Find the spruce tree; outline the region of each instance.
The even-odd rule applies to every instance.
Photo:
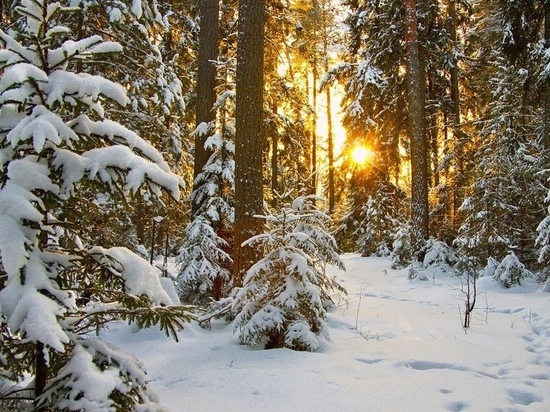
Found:
[[[1,398],[18,407],[30,401],[35,410],[111,410],[160,409],[147,387],[145,373],[137,360],[102,340],[95,333],[112,320],[121,319],[146,327],[156,324],[175,337],[176,331],[189,316],[187,307],[175,306],[162,287],[155,271],[146,261],[125,248],[100,246],[89,241],[94,238],[88,227],[79,227],[76,214],[70,221],[64,213],[71,202],[81,205],[91,192],[101,196],[115,195],[127,199],[147,191],[152,201],[166,191],[177,200],[183,184],[179,177],[171,173],[159,151],[137,134],[109,118],[109,107],[125,107],[129,100],[123,87],[101,76],[84,73],[81,69],[123,50],[118,43],[106,42],[98,35],[76,38],[78,9],[46,0],[21,0],[15,2],[13,12],[19,17],[7,32],[0,31],[3,49],[0,53],[0,152],[0,322]]]
[[[197,207],[194,218],[186,228],[181,250],[177,258],[179,272],[177,280],[180,297],[187,302],[206,304],[212,297],[215,301],[227,294],[227,289],[230,285],[232,264],[230,253],[231,247],[230,243],[234,212],[233,202],[234,184],[234,146],[229,138],[233,136],[231,128],[226,128],[224,135],[216,134],[208,137],[205,143],[207,150],[212,154],[195,181],[196,188],[192,193],[190,199]],[[210,129],[203,124],[204,128],[199,127],[194,133],[206,132]],[[226,103],[223,95],[218,102],[224,107]]]
[[[185,49],[185,53],[179,52],[192,34],[188,27],[186,16],[177,8],[183,8],[183,4],[172,5],[154,0],[123,0],[114,2],[109,0],[76,1],[79,12],[73,13],[70,19],[74,40],[96,35],[115,40],[124,47],[124,53],[117,53],[104,60],[100,55],[94,62],[82,60],[75,64],[74,71],[90,73],[107,77],[125,87],[129,102],[124,108],[105,100],[104,104],[111,120],[132,125],[132,129],[143,136],[159,150],[170,167],[188,180],[191,166],[189,133],[184,110],[189,99],[190,68],[185,59],[193,58],[191,48]],[[164,203],[153,203],[146,198],[129,204],[120,199],[98,199],[93,205],[72,205],[74,212],[83,215],[92,208],[98,218],[84,219],[94,226],[94,232],[98,237],[94,241],[102,241],[113,232],[115,242],[125,238],[125,246],[135,250],[141,245],[155,254],[159,249],[164,248],[166,230],[176,233],[178,227],[174,224],[182,219],[182,206],[171,202],[168,197],[163,199]],[[152,245],[153,217],[160,215],[165,218],[161,226],[157,244]],[[122,221],[118,221],[121,214],[129,216]],[[181,21],[176,24],[173,19],[177,15]],[[129,234],[128,238],[119,234]]]
[[[314,196],[296,198],[291,205],[284,207],[279,213],[263,216],[269,229],[265,233],[250,238],[246,243],[260,249],[263,257],[251,267],[244,279],[243,286],[238,292],[232,307],[239,312],[235,320],[235,328],[239,333],[239,342],[252,346],[262,346],[266,348],[287,347],[292,349],[314,351],[320,347],[320,337],[326,337],[327,329],[324,321],[327,309],[333,303],[332,292],[346,292],[335,280],[325,273],[326,264],[333,264],[343,270],[345,266],[337,254],[335,240],[327,231],[328,216],[316,208],[313,204]]]
[[[461,207],[463,221],[455,243],[464,254],[476,256],[481,262],[493,257],[500,261],[512,250],[522,262],[530,266],[536,263],[535,243],[537,226],[544,219],[545,211],[538,199],[545,199],[546,190],[539,172],[544,169],[547,156],[542,142],[543,118],[535,84],[541,70],[535,63],[532,51],[537,49],[541,9],[533,2],[486,1],[475,5],[476,26],[468,38],[469,46],[475,54],[475,63],[484,67],[480,72],[471,71],[471,85],[480,97],[478,104],[479,119],[476,123],[475,155],[478,160],[473,167],[473,178]]]
[[[233,255],[234,261],[233,282],[236,287],[242,286],[244,276],[258,256],[255,249],[242,245],[248,238],[263,231],[261,221],[253,216],[263,211],[263,183],[262,179],[263,165],[262,145],[264,134],[263,126],[264,78],[263,74],[264,58],[265,0],[239,0],[237,65],[236,70],[236,112],[235,157],[235,202],[234,247]]]

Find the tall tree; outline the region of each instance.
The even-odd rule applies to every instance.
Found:
[[[263,175],[262,158],[263,136],[262,130],[263,110],[263,80],[265,5],[264,0],[239,0],[237,65],[236,74],[236,125],[235,148],[235,202],[234,245],[234,287],[240,287],[245,274],[257,259],[257,251],[249,245],[241,245],[249,238],[261,232],[263,223],[254,216],[262,214],[263,206]]]
[[[461,127],[460,97],[458,57],[459,53],[457,32],[458,20],[456,6],[456,0],[449,0],[448,9],[448,24],[450,36],[451,50],[451,56],[449,74],[450,72],[450,90],[452,110],[451,111],[451,125],[453,137],[453,151],[452,155],[455,160],[455,168],[454,175],[451,179],[452,189],[452,193],[450,210],[453,230],[455,227],[457,210],[461,201],[459,193],[462,180],[464,176],[462,157],[462,145],[463,141]]]
[[[417,0],[407,0],[404,2],[405,8],[405,40],[407,52],[407,94],[411,161],[411,210],[413,251],[418,251],[423,245],[424,241],[428,239],[429,231],[428,175],[425,112],[425,90],[426,84],[425,65],[419,40],[419,34],[417,14]]]
[[[550,152],[550,75],[546,73],[546,76],[542,76],[541,80],[542,82],[542,89],[544,106],[543,119],[543,134],[544,132],[543,145],[545,150]],[[550,49],[550,1],[543,1],[544,31],[544,46],[546,50]]]
[[[197,176],[204,171],[202,170],[213,152],[205,146],[206,139],[211,135],[215,128],[215,121],[216,113],[214,109],[214,104],[216,100],[216,67],[215,62],[218,58],[219,10],[219,0],[200,0],[200,21],[197,84],[196,125],[198,129],[194,134],[195,138],[194,177],[195,181],[193,189],[197,189]],[[193,203],[192,208],[192,214],[194,218],[200,205]],[[199,128],[204,122],[206,127]]]
[[[335,153],[333,121],[332,104],[332,93],[331,88],[327,85],[324,89],[325,93],[327,132],[327,147],[328,169],[328,202],[329,214],[334,213],[335,203]],[[325,73],[329,71],[330,47],[331,28],[330,27],[332,15],[329,13],[330,5],[330,1],[319,4],[320,9],[320,20],[322,41],[323,67]]]
[[[536,79],[543,80],[545,68],[537,60],[543,41],[543,3],[527,1],[488,1],[475,4],[476,25],[471,31],[469,39],[475,65],[483,68],[471,71],[472,84],[478,96],[478,108],[476,154],[479,159],[474,168],[474,176],[461,209],[464,215],[457,240],[457,245],[483,260],[492,257],[502,260],[512,248],[523,262],[532,265],[535,261],[534,245],[537,225],[545,216],[544,206],[533,199],[544,199],[546,191],[537,171],[545,168],[544,139],[544,100],[536,86],[543,86]]]

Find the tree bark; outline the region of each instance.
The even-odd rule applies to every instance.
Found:
[[[219,8],[219,0],[200,0],[200,22],[198,64],[197,86],[196,125],[198,126],[202,123],[211,123],[215,121],[215,112],[213,109],[216,99],[216,68],[213,63],[218,57]],[[209,134],[195,134],[194,179],[200,174],[213,152],[205,148],[204,146]],[[194,218],[200,205],[192,204],[192,214]]]
[[[311,179],[312,195],[317,195],[317,183],[318,179],[317,174],[317,109],[317,78],[318,74],[317,65],[317,60],[314,55],[312,66],[312,111],[313,113],[311,137]]]
[[[35,398],[41,395],[46,387],[47,381],[48,368],[45,356],[44,355],[44,346],[42,342],[37,342],[36,347],[36,354],[35,365],[36,369],[35,382]],[[41,407],[34,410],[38,412],[45,411],[45,407]]]
[[[239,22],[236,79],[236,127],[235,150],[235,223],[234,272],[233,287],[241,287],[244,276],[253,263],[258,260],[259,252],[252,246],[243,247],[242,243],[249,238],[260,233],[263,227],[262,221],[253,216],[263,212],[262,152],[263,142],[262,124],[263,120],[263,81],[265,6],[264,0],[239,0]]]
[[[407,56],[407,85],[408,117],[410,140],[411,162],[411,213],[412,227],[411,240],[414,253],[418,252],[429,235],[428,177],[425,113],[425,66],[420,53],[416,0],[405,0],[405,37]]]
[[[458,63],[456,58],[457,52],[456,48],[457,42],[456,25],[457,20],[455,4],[455,0],[449,0],[449,31],[453,54],[450,72],[450,81],[452,108],[451,119],[451,125],[453,133],[452,139],[453,139],[452,147],[455,166],[451,177],[452,191],[452,195],[451,199],[452,203],[450,220],[452,224],[453,229],[457,229],[458,222],[456,218],[458,210],[462,202],[462,193],[464,182],[464,174],[461,126],[460,109],[459,81],[458,76]]]
[[[543,129],[544,134],[543,141],[543,147],[548,151],[550,148],[550,80],[546,79],[544,83],[543,90],[544,109],[543,122],[544,122]],[[546,0],[543,0],[544,14],[544,41],[546,48],[550,47],[550,1]]]
[[[335,206],[335,188],[334,165],[334,141],[333,130],[330,86],[327,85],[325,90],[326,102],[327,131],[328,161],[328,186],[329,214],[333,213]],[[323,11],[323,41],[324,63],[324,68],[325,72],[329,72],[328,53],[328,37],[324,8]]]

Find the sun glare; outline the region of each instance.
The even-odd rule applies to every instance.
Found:
[[[363,164],[367,162],[374,157],[374,152],[370,149],[366,147],[362,146],[356,146],[352,151],[351,157],[352,157],[354,163],[358,164]]]

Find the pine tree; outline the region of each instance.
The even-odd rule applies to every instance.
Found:
[[[223,39],[219,61],[209,62],[215,66],[217,75],[214,93],[215,101],[210,109],[213,120],[199,123],[193,134],[202,136],[195,138],[196,142],[205,146],[203,155],[208,152],[209,157],[202,166],[194,181],[194,188],[189,199],[192,205],[192,219],[185,229],[182,244],[177,258],[178,264],[178,287],[182,301],[206,304],[212,299],[217,300],[226,295],[231,287],[232,263],[230,252],[233,246],[234,200],[234,178],[235,164],[234,160],[235,118],[235,60],[226,38],[231,35],[226,33]]]
[[[381,179],[376,182],[377,186],[373,195],[370,196],[364,204],[361,213],[362,221],[359,225],[360,231],[358,240],[359,250],[362,256],[388,256],[390,255],[393,238],[398,229],[404,222],[400,218],[397,206],[399,201],[404,196],[395,187],[385,180]]]
[[[290,207],[286,206],[278,214],[263,216],[269,228],[267,232],[251,238],[246,243],[261,249],[264,257],[252,266],[245,277],[243,287],[238,292],[233,306],[239,312],[235,320],[235,329],[239,331],[239,339],[241,343],[253,346],[261,345],[267,348],[286,347],[297,350],[313,351],[319,348],[320,342],[318,336],[324,337],[327,332],[325,322],[327,304],[331,305],[332,301],[331,292],[346,292],[336,281],[325,274],[326,264],[333,264],[344,270],[343,264],[336,251],[335,239],[327,232],[326,225],[330,219],[313,205],[314,196],[296,198]]]
[[[210,299],[219,300],[224,294],[224,286],[230,282],[230,271],[232,260],[230,256],[226,251],[229,245],[215,232],[210,222],[200,215],[192,221],[186,228],[183,246],[178,256],[179,272],[177,279],[179,294],[183,302],[205,305],[209,303]]]
[[[392,261],[392,268],[396,269],[400,269],[408,266],[411,262],[412,256],[412,252],[410,230],[408,225],[407,225],[400,228],[394,236],[394,240],[392,244],[392,251],[391,255]]]
[[[422,273],[414,275],[422,279],[436,278],[442,276],[456,275],[456,271],[454,268],[459,260],[453,249],[450,246],[443,242],[429,238],[421,250],[421,255],[423,255],[423,259],[418,268]]]
[[[215,119],[217,114],[213,109],[216,98],[216,61],[218,57],[219,13],[219,0],[205,0],[200,2],[200,23],[197,80],[196,87],[197,101],[195,118],[197,128],[202,125],[207,127],[209,130],[194,133],[195,140],[194,167],[195,190],[200,182],[197,182],[197,177],[203,170],[212,153],[205,144],[206,140],[212,133],[215,129],[216,125]],[[194,201],[192,204],[192,218],[196,217],[197,209],[202,205]]]
[[[381,171],[373,164],[366,164],[363,170],[355,170],[352,174],[346,194],[346,203],[343,214],[336,220],[335,236],[340,245],[346,245],[345,251],[359,252],[364,256],[390,256],[394,236],[398,230],[405,222],[401,215],[403,213],[401,202],[406,196],[400,189],[387,180]]]
[[[100,76],[83,73],[79,69],[121,51],[120,44],[106,41],[96,35],[74,39],[77,9],[46,0],[22,0],[15,3],[14,11],[19,17],[8,32],[0,31],[0,39],[4,48],[0,53],[0,153],[0,275],[2,282],[0,293],[0,361],[1,398],[16,403],[32,402],[35,410],[106,410],[161,409],[147,389],[145,374],[137,360],[103,341],[94,334],[112,320],[121,319],[146,327],[156,324],[172,336],[189,316],[187,307],[175,306],[162,287],[154,269],[144,260],[125,248],[116,247],[104,248],[89,242],[92,237],[87,227],[79,229],[77,221],[62,216],[71,202],[79,204],[91,193],[128,198],[145,190],[153,200],[166,191],[176,200],[183,185],[181,179],[170,172],[159,151],[135,133],[107,117],[112,103],[123,107],[130,102],[123,87]]]

